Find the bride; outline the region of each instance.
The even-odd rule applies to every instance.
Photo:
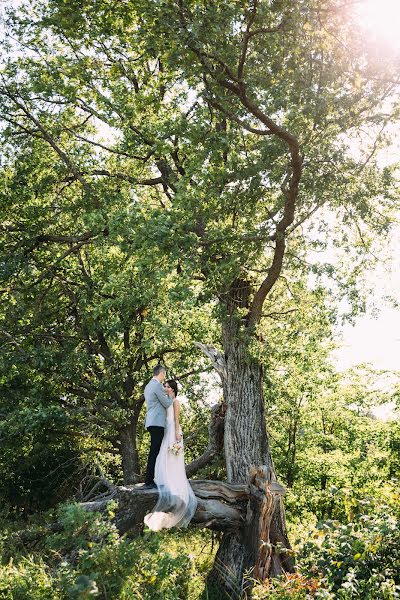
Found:
[[[154,480],[157,486],[159,495],[157,502],[151,512],[144,517],[144,523],[151,529],[155,531],[163,528],[180,527],[187,527],[197,508],[197,499],[186,477],[184,458],[183,433],[179,423],[180,402],[177,397],[178,388],[175,380],[171,379],[166,381],[165,388],[167,393],[173,400],[172,405],[167,408],[166,421],[163,440],[155,463]]]

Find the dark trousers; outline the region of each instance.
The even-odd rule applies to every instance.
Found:
[[[154,473],[156,460],[159,453],[162,441],[164,434],[164,427],[151,425],[151,426],[146,427],[151,436],[151,443],[148,457],[146,475],[145,480],[145,484],[154,483]]]

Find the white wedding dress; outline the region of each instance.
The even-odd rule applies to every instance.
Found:
[[[183,450],[177,455],[167,449],[176,442],[175,429],[174,409],[172,405],[167,408],[166,421],[163,440],[155,464],[154,480],[157,486],[159,495],[157,502],[151,512],[145,515],[144,522],[149,528],[155,531],[165,528],[178,527],[187,527],[197,509],[197,499],[189,483],[186,475]]]

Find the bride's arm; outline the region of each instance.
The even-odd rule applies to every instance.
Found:
[[[179,420],[180,407],[180,403],[178,399],[176,397],[173,401],[174,412],[175,426],[176,439],[181,442],[181,430]]]

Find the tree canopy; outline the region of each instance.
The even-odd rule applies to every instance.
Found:
[[[1,467],[12,483],[19,456],[35,469],[56,470],[55,462],[74,466],[100,452],[115,479],[130,485],[138,481],[146,448],[142,428],[143,388],[156,362],[166,363],[169,374],[178,378],[189,400],[186,422],[195,428],[192,472],[212,473],[236,486],[260,485],[281,478],[294,494],[304,485],[315,488],[314,513],[324,517],[323,497],[331,480],[343,486],[356,481],[359,464],[370,467],[368,452],[386,444],[387,430],[371,427],[371,416],[353,409],[367,405],[369,379],[345,385],[328,360],[340,296],[346,298],[354,315],[365,306],[362,276],[393,231],[399,202],[395,164],[380,165],[378,152],[388,144],[399,115],[399,63],[365,40],[353,3],[336,0],[231,0],[223,3],[204,0],[86,0],[29,2],[7,9],[0,82],[1,152],[0,224],[2,434],[7,442],[7,457]],[[275,497],[268,522],[264,520],[266,496],[249,491],[249,512],[242,529],[224,532],[210,579],[229,593],[241,586],[244,569],[256,566],[258,573],[276,574],[293,568],[281,497]],[[223,395],[217,411],[198,406],[207,396],[204,377],[213,368],[219,373]],[[7,499],[18,507],[35,487],[36,479],[21,469],[19,493]],[[208,432],[223,431],[223,445],[206,439],[204,415],[213,416]],[[329,261],[324,251],[339,247],[344,261]],[[28,422],[31,433],[14,456],[15,435],[22,439]],[[229,583],[217,568],[221,563],[233,574]],[[267,550],[259,550],[264,535],[272,542]],[[396,428],[390,434],[390,448],[396,448]],[[64,467],[65,478],[73,476],[74,468]]]

